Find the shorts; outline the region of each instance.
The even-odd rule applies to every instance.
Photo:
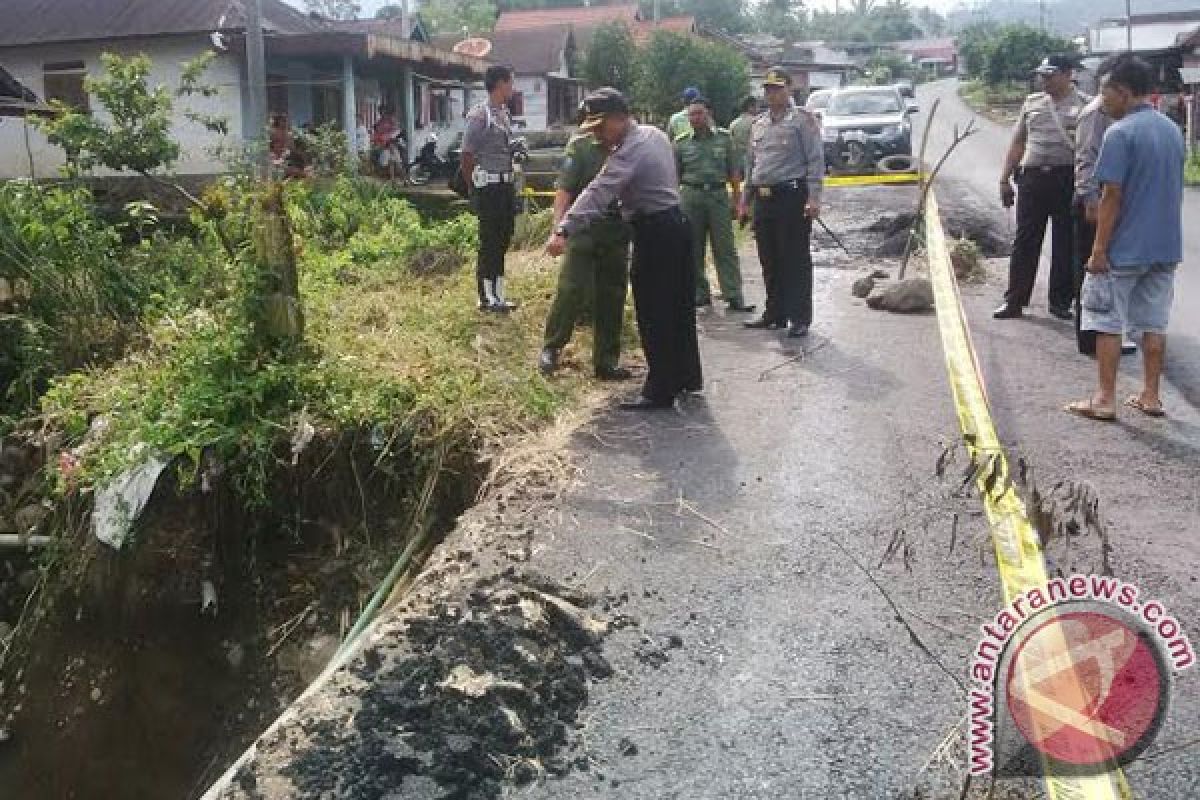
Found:
[[[1175,264],[1154,264],[1129,267],[1112,267],[1108,273],[1086,273],[1081,291],[1081,329],[1104,334],[1120,335],[1124,333],[1166,333],[1174,292]]]

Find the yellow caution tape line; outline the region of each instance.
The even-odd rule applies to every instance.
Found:
[[[907,184],[919,183],[923,175],[915,173],[891,173],[867,175],[843,175],[827,176],[824,180],[825,187],[865,186],[872,185]]]
[[[926,242],[938,324],[944,351],[949,380],[962,433],[973,464],[978,467],[976,481],[988,518],[1005,600],[1010,603],[1022,592],[1046,585],[1047,577],[1044,555],[1035,530],[1028,519],[1024,505],[1012,484],[1007,457],[998,437],[962,304],[934,194],[930,191],[925,207]],[[1132,794],[1123,773],[1118,769],[1102,775],[1086,776],[1055,775],[1045,769],[1045,784],[1049,800],[1130,800]]]
[[[887,173],[889,174],[827,176],[824,180],[824,187],[839,187],[880,185],[917,184],[923,176],[919,173]],[[554,197],[555,191],[536,191],[528,187],[522,191],[523,196],[540,197]]]

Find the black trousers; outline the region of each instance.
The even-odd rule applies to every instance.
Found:
[[[754,224],[756,243],[766,291],[764,318],[773,322],[790,322],[794,325],[811,325],[813,315],[813,268],[810,246],[812,222],[804,213],[808,195],[806,186],[795,189],[773,189],[769,197],[758,196],[755,201]]]
[[[1009,285],[1005,296],[1006,304],[1023,307],[1030,305],[1047,224],[1052,223],[1052,251],[1048,302],[1052,308],[1070,309],[1074,295],[1074,273],[1072,261],[1072,205],[1074,190],[1074,167],[1022,168],[1017,181],[1017,230],[1010,260]]]
[[[1096,332],[1081,330],[1081,314],[1080,291],[1086,273],[1085,266],[1090,256],[1094,242],[1096,230],[1095,225],[1087,220],[1084,206],[1077,201],[1073,206],[1074,224],[1074,252],[1075,326],[1078,350],[1081,354],[1094,355],[1096,344]]]
[[[479,243],[477,255],[477,283],[480,301],[485,304],[488,298],[484,289],[484,280],[493,280],[504,275],[505,257],[511,243],[515,227],[516,202],[514,186],[510,183],[488,185],[472,191],[479,224]]]
[[[695,275],[689,225],[679,207],[634,218],[633,255],[630,275],[638,329],[648,368],[642,393],[650,401],[667,402],[684,390],[698,391],[704,385],[696,332],[695,293]]]

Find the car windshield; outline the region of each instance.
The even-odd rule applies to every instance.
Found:
[[[897,113],[901,110],[896,92],[890,91],[839,93],[829,103],[829,113],[834,116],[872,115],[876,114]]]
[[[815,92],[806,100],[806,107],[810,109],[825,109],[829,104],[832,92]]]

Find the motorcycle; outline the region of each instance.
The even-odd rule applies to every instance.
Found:
[[[409,166],[409,180],[412,185],[419,186],[425,185],[435,178],[445,178],[448,182],[459,172],[461,156],[461,147],[454,147],[449,150],[445,159],[437,153],[438,140],[436,134],[430,134],[416,158]]]

